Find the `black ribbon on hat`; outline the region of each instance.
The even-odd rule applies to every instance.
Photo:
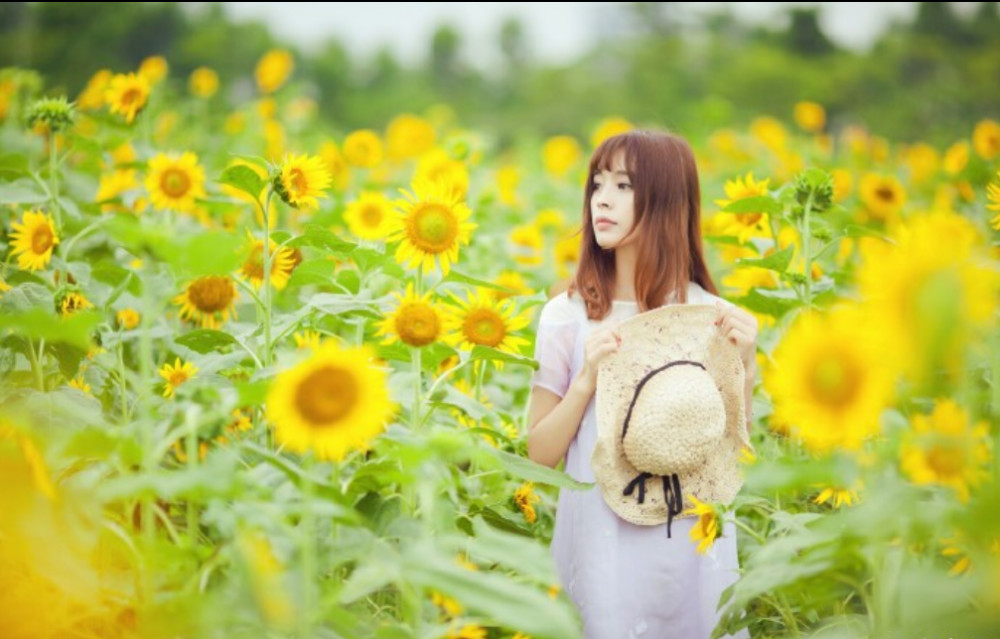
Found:
[[[671,524],[674,517],[682,512],[683,500],[678,473],[660,476],[662,480],[665,503],[667,507],[667,537],[671,538]],[[638,383],[625,418],[621,439],[624,440],[636,401],[644,385],[655,375],[671,367],[678,365],[693,365],[706,370],[703,364],[699,362],[686,360],[678,360],[657,368],[646,374]],[[640,505],[644,503],[646,490],[645,481],[655,476],[647,472],[641,472],[627,484],[623,492],[623,496],[630,496],[638,488],[637,501]]]

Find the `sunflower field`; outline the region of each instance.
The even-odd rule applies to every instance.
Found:
[[[149,57],[135,71],[98,71],[78,96],[50,96],[33,70],[0,70],[0,577],[0,635],[3,639],[340,637],[489,639],[581,637],[577,614],[560,586],[548,551],[558,491],[591,488],[526,459],[525,433],[537,311],[574,273],[587,157],[604,138],[634,127],[664,127],[610,115],[588,129],[501,145],[488,131],[467,129],[447,106],[398,115],[379,129],[342,130],[318,117],[316,102],[296,89],[293,55],[279,48],[264,54],[253,71],[253,94],[235,107],[221,100],[219,75],[208,67],[177,78],[164,57]],[[752,450],[744,451],[745,486],[733,504],[705,504],[699,511],[699,550],[708,549],[726,520],[738,527],[742,575],[726,595],[718,635],[747,628],[752,637],[990,637],[1000,628],[1000,172],[1000,124],[986,113],[949,146],[893,143],[859,126],[832,130],[821,104],[803,100],[784,112],[695,140],[703,192],[703,228],[712,271],[724,297],[755,313],[760,325]]]

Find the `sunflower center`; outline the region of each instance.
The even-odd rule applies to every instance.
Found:
[[[295,405],[304,419],[316,427],[325,427],[334,426],[357,406],[360,395],[356,377],[347,370],[329,365],[316,370],[303,380],[295,394]]]
[[[121,103],[126,106],[131,106],[134,104],[141,102],[142,96],[142,92],[137,88],[129,88],[122,93],[121,98]]]
[[[38,255],[43,254],[53,246],[54,234],[49,224],[45,223],[36,228],[32,234],[31,245],[32,252]]]
[[[161,189],[168,197],[176,199],[185,196],[189,191],[191,187],[191,179],[187,172],[176,167],[172,167],[164,171],[160,180],[160,185]]]
[[[235,290],[232,283],[228,277],[218,276],[209,276],[198,279],[190,284],[187,291],[191,304],[203,313],[213,313],[223,311],[233,302],[235,295]]]
[[[291,190],[299,194],[306,193],[309,189],[309,185],[307,175],[299,168],[295,167],[290,169],[288,178],[288,182],[291,186]]]
[[[462,331],[467,340],[472,343],[491,347],[495,347],[501,343],[506,335],[506,328],[501,317],[496,312],[489,309],[480,308],[471,310],[463,322]]]
[[[750,227],[756,226],[761,219],[763,214],[758,212],[759,213],[738,214],[736,216],[740,223],[745,226]]]
[[[441,253],[453,247],[458,234],[458,223],[456,217],[448,206],[436,203],[425,203],[416,206],[408,221],[409,238],[415,246],[423,252],[436,254]]]
[[[880,186],[875,192],[877,198],[881,201],[887,203],[894,203],[896,198],[894,190],[892,188],[885,186]]]
[[[412,303],[401,307],[396,316],[395,325],[398,334],[401,340],[408,345],[420,347],[434,342],[439,335],[440,327],[438,315],[429,305],[421,303]]]
[[[927,452],[926,459],[928,464],[935,472],[940,477],[953,477],[959,475],[961,471],[965,466],[965,457],[961,448],[953,445],[945,444],[939,444],[934,446]]]
[[[857,394],[861,386],[861,376],[855,368],[836,354],[831,353],[817,362],[812,371],[809,380],[812,391],[820,403],[833,407],[839,407],[849,404]]]
[[[373,228],[377,227],[382,223],[383,217],[383,211],[381,207],[372,205],[362,207],[360,216],[362,222],[365,226]]]
[[[176,387],[182,384],[188,380],[188,375],[183,369],[179,369],[172,372],[169,377],[169,384],[174,387]]]

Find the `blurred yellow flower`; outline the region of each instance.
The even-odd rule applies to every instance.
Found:
[[[695,551],[699,554],[705,554],[718,538],[722,536],[723,523],[721,515],[713,504],[702,502],[692,495],[687,496],[693,506],[685,511],[684,514],[692,514],[698,517],[689,534],[691,541],[699,543]]]
[[[400,242],[395,254],[396,261],[411,268],[422,268],[424,272],[430,272],[437,262],[445,276],[450,270],[451,264],[458,260],[460,244],[469,244],[471,232],[477,226],[469,221],[471,210],[449,184],[427,182],[419,179],[412,182],[411,191],[402,191],[404,198],[396,201],[397,216],[393,220],[389,242]]]
[[[319,332],[312,330],[305,330],[303,331],[294,333],[293,338],[296,344],[296,349],[315,349],[319,347],[321,342],[321,335]]]
[[[159,153],[148,162],[148,173],[145,183],[153,206],[162,210],[169,209],[189,213],[194,211],[196,198],[206,198],[204,184],[205,180],[204,169],[198,162],[198,158],[193,152],[185,151],[178,157]]]
[[[903,160],[909,169],[911,183],[920,184],[927,181],[934,176],[939,169],[941,162],[940,154],[934,147],[926,143],[921,142],[909,147],[903,155]]]
[[[75,101],[77,108],[81,110],[96,110],[102,108],[106,103],[105,96],[106,90],[113,75],[111,71],[107,69],[101,69],[94,74]]]
[[[117,322],[120,327],[126,330],[131,330],[135,328],[139,325],[140,317],[137,311],[131,308],[125,308],[117,312],[116,315]]]
[[[468,169],[463,162],[452,159],[442,148],[434,148],[421,156],[418,162],[415,178],[437,183],[450,185],[457,195],[464,198],[468,190],[469,176]]]
[[[547,230],[558,231],[562,229],[565,223],[564,216],[560,210],[549,208],[538,211],[533,222],[536,227],[543,232]]]
[[[736,132],[731,129],[720,129],[711,134],[708,141],[711,147],[728,158],[735,161],[742,162],[749,160],[750,156],[743,147],[740,139]]]
[[[59,302],[59,309],[62,317],[68,317],[82,310],[93,308],[93,304],[82,294],[78,292],[68,292],[63,295]]]
[[[73,388],[75,388],[87,394],[91,394],[91,389],[90,385],[86,382],[81,374],[68,381],[68,385]]]
[[[433,125],[427,120],[411,114],[403,113],[392,119],[387,127],[386,136],[387,153],[390,160],[401,161],[417,157],[431,149],[435,143],[436,135]]]
[[[189,78],[189,89],[194,96],[205,99],[211,98],[218,91],[219,85],[219,78],[217,73],[213,69],[203,66],[195,69],[191,74]]]
[[[445,322],[445,312],[439,305],[432,302],[430,292],[417,296],[412,282],[407,284],[405,294],[392,293],[398,302],[394,311],[385,317],[381,322],[376,337],[385,337],[382,344],[391,344],[399,341],[411,347],[423,347],[433,344],[441,337]]]
[[[281,199],[291,206],[301,209],[315,209],[319,207],[318,198],[326,197],[325,189],[329,187],[331,176],[324,161],[318,156],[303,155],[287,155],[281,165],[280,170],[274,181],[275,189]]]
[[[802,101],[795,104],[794,109],[794,119],[797,125],[806,132],[814,133],[820,131],[824,128],[826,121],[826,112],[822,105],[815,102],[807,101]]]
[[[281,123],[275,120],[268,120],[263,123],[263,127],[265,146],[265,155],[268,159],[273,161],[282,156],[285,152],[285,130]]]
[[[276,290],[282,290],[286,285],[297,264],[294,258],[294,252],[292,248],[285,246],[279,249],[277,243],[272,238],[269,245],[270,273],[269,282]],[[249,281],[252,287],[256,289],[262,287],[264,278],[263,249],[264,243],[263,239],[254,238],[248,229],[247,234],[250,241],[246,259],[240,268],[240,274]]]
[[[977,123],[972,134],[972,145],[977,155],[986,160],[991,160],[1000,154],[1000,124],[994,120],[990,119],[984,119]]]
[[[870,218],[888,225],[895,223],[899,219],[899,214],[906,202],[906,192],[898,179],[893,176],[868,173],[862,178],[859,188],[859,195],[867,213]]]
[[[322,143],[319,150],[319,154],[327,166],[327,168],[331,175],[333,188],[338,191],[342,191],[346,190],[350,183],[350,168],[343,154],[333,141],[327,140]]]
[[[951,175],[955,175],[961,172],[966,166],[968,162],[970,153],[969,143],[963,140],[955,143],[945,152],[943,163],[944,170]]]
[[[146,106],[151,90],[150,82],[145,76],[132,73],[126,74],[117,74],[112,77],[105,92],[105,101],[109,105],[111,113],[120,113],[128,123],[132,123],[136,117]]]
[[[17,257],[18,267],[22,269],[34,271],[43,269],[50,263],[54,246],[60,242],[51,215],[44,214],[40,211],[29,210],[23,214],[20,223],[14,221],[11,225],[12,231],[11,238],[12,256]]]
[[[236,289],[232,279],[227,276],[203,276],[194,280],[186,286],[184,292],[174,298],[173,303],[181,307],[179,312],[180,318],[199,324],[202,328],[217,329],[221,323],[228,321],[230,314],[236,318],[235,302],[238,297]]]
[[[266,403],[268,420],[274,425],[276,440],[294,452],[314,451],[319,458],[338,461],[351,451],[367,448],[373,438],[383,430],[394,409],[390,401],[385,372],[371,363],[373,354],[368,347],[343,349],[332,340],[320,345],[309,358],[278,375],[271,384]]]
[[[568,277],[570,273],[575,267],[579,259],[581,240],[581,234],[575,233],[561,238],[557,240],[554,249],[554,257],[557,269],[557,273],[558,277],[563,278]]]
[[[287,571],[275,555],[267,538],[259,532],[243,530],[238,533],[235,543],[250,577],[249,582],[257,608],[267,625],[278,630],[288,631],[292,629],[299,613],[296,609],[295,602],[290,593]]]
[[[633,129],[634,125],[629,121],[620,117],[609,117],[599,122],[593,131],[590,141],[591,146],[595,148],[607,139],[616,135],[627,132]]]
[[[460,615],[463,611],[461,604],[454,599],[446,596],[435,590],[430,593],[432,603],[440,609],[448,617],[454,617]]]
[[[520,171],[516,166],[510,165],[506,165],[497,170],[496,177],[496,182],[499,198],[502,203],[509,206],[516,206],[519,202],[516,191],[520,180]]]
[[[860,501],[859,500],[858,490],[854,488],[847,488],[836,486],[826,486],[821,491],[813,500],[813,503],[818,504],[830,503],[833,508],[838,509],[845,506],[849,507]]]
[[[163,56],[156,55],[145,58],[139,65],[138,73],[148,79],[151,85],[157,84],[167,76],[169,70],[169,66],[166,60]]]
[[[515,271],[505,270],[500,273],[492,282],[508,290],[491,290],[490,293],[495,300],[500,300],[515,296],[531,294],[532,290],[526,283],[520,273]]]
[[[582,157],[582,151],[579,144],[575,138],[565,135],[548,138],[543,146],[542,153],[544,167],[549,174],[555,177],[564,177],[567,173]]]
[[[848,170],[842,169],[834,169],[831,173],[833,180],[834,191],[833,196],[835,202],[841,202],[852,192],[853,186],[853,176]]]
[[[223,123],[223,129],[225,133],[231,136],[234,136],[242,132],[246,126],[246,115],[242,112],[234,112],[227,115]]]
[[[348,204],[344,213],[344,218],[351,233],[360,238],[371,240],[385,240],[392,230],[393,202],[382,193],[373,191],[362,191],[357,199]]]
[[[725,225],[725,233],[736,237],[744,244],[754,237],[766,237],[770,235],[769,216],[763,212],[750,212],[727,214],[729,220],[724,219],[720,222]],[[745,176],[726,181],[724,187],[726,198],[714,201],[718,206],[725,207],[734,202],[752,197],[767,195],[770,178],[755,182],[752,171]]]
[[[776,288],[778,284],[777,274],[771,270],[754,266],[738,266],[730,273],[721,279],[722,284],[736,296],[745,296],[754,288]]]
[[[0,296],[1,298],[3,293],[11,290],[11,288],[1,277],[0,280]]]
[[[255,79],[259,90],[265,94],[273,93],[286,83],[294,68],[294,59],[290,51],[279,49],[273,49],[264,54],[258,62],[255,68]]]
[[[1000,171],[998,171],[995,182],[988,184],[987,189],[987,199],[988,203],[986,207],[989,210],[998,212],[990,221],[990,225],[992,229],[1000,231]]]
[[[198,370],[191,362],[182,362],[178,356],[173,364],[165,363],[159,370],[159,374],[163,377],[166,382],[165,388],[162,395],[169,398],[174,396],[176,389],[194,376]]]
[[[531,524],[536,521],[537,515],[534,508],[534,504],[540,501],[540,497],[533,492],[533,482],[529,481],[524,483],[516,489],[513,498],[516,505],[520,510],[524,516],[527,523]]]
[[[125,192],[138,187],[139,183],[136,178],[136,171],[132,169],[116,170],[109,173],[105,173],[100,176],[98,190],[93,200],[102,204],[101,210],[106,212],[120,208],[109,201],[116,199]]]
[[[809,449],[820,454],[839,448],[857,450],[866,438],[880,430],[880,414],[892,399],[895,375],[891,367],[894,355],[880,348],[882,336],[874,333],[860,310],[856,307],[842,306],[825,313],[806,312],[798,316],[775,350],[773,357],[774,366],[766,371],[762,381],[775,406],[772,418],[777,424],[791,427]]]
[[[750,125],[750,134],[772,151],[777,152],[782,150],[786,147],[787,132],[783,124],[774,118],[767,116],[754,118]]]
[[[961,503],[969,502],[971,489],[990,476],[986,466],[990,459],[988,423],[984,421],[972,424],[966,411],[951,398],[942,398],[937,400],[931,415],[915,415],[911,421],[912,430],[906,434],[901,451],[901,469],[917,485],[936,484],[952,487]]]
[[[509,237],[511,242],[517,247],[513,257],[520,264],[528,266],[541,264],[542,260],[541,250],[544,244],[544,239],[538,227],[532,224],[525,224],[516,227],[511,231]]]
[[[350,133],[345,139],[343,145],[343,154],[349,165],[364,168],[372,168],[378,165],[382,160],[384,155],[382,142],[374,131],[367,128]]]
[[[446,636],[446,639],[487,639],[488,635],[486,629],[474,624],[468,624],[457,630],[450,630]]]

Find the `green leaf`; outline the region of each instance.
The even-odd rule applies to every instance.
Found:
[[[37,339],[43,339],[51,343],[61,342],[74,345],[85,350],[90,347],[92,332],[104,318],[100,313],[93,311],[80,311],[67,318],[59,317],[50,312],[36,308],[25,312],[0,315],[0,329],[13,329],[19,336]]]
[[[398,559],[393,560],[390,556],[388,561],[384,561],[385,555],[381,554],[374,556],[368,561],[358,566],[342,585],[338,600],[342,604],[347,604],[367,596],[389,584],[400,580],[400,571],[398,565]],[[383,547],[383,551],[388,552],[388,549]]]
[[[126,272],[126,276],[111,293],[103,306],[106,313],[117,300],[126,290],[130,290],[130,286],[133,280],[133,272]]]
[[[0,175],[6,174],[11,175],[18,175],[28,173],[29,169],[28,159],[26,155],[18,153],[7,153],[5,154],[0,154]]]
[[[764,213],[775,215],[782,213],[782,205],[775,199],[771,196],[767,195],[756,196],[739,199],[731,202],[722,209],[723,212],[739,214]]]
[[[483,464],[489,464],[492,468],[500,467],[513,476],[521,479],[568,489],[579,490],[586,490],[593,487],[594,483],[580,482],[564,472],[538,464],[524,457],[490,447],[475,448],[477,455],[477,461]]]
[[[306,259],[297,265],[291,275],[288,282],[288,288],[293,288],[306,285],[327,285],[334,279],[334,264],[329,260],[321,258],[317,259]]]
[[[352,251],[350,257],[364,273],[379,268],[387,275],[399,279],[405,278],[405,270],[398,264],[397,264],[391,254],[382,253],[371,249],[359,247]]]
[[[737,261],[737,266],[754,266],[780,272],[785,272],[790,264],[794,254],[795,246],[789,246],[782,250],[762,258],[744,258]]]
[[[125,289],[134,295],[138,296],[141,292],[140,284],[138,278],[134,276],[133,272],[125,268],[110,260],[103,260],[94,265],[91,273],[93,278],[99,281],[117,288],[126,283]],[[111,301],[105,305],[110,307]]]
[[[47,202],[50,198],[34,181],[27,178],[21,178],[5,184],[0,184],[0,202],[7,204],[37,204]]]
[[[176,343],[189,348],[201,354],[205,354],[214,351],[220,351],[224,348],[237,343],[231,334],[223,331],[208,329],[197,329],[184,334],[174,340]]]
[[[746,296],[732,301],[738,305],[752,311],[769,315],[779,318],[791,310],[802,305],[794,291],[754,288]]]
[[[256,407],[264,404],[270,384],[269,380],[255,380],[247,382],[233,384],[238,394],[238,402],[240,406],[252,406]]]
[[[86,350],[64,343],[56,343],[47,346],[46,350],[55,356],[58,363],[60,372],[67,378],[71,378],[76,375],[81,361],[86,354]]]
[[[542,583],[557,581],[551,554],[547,547],[538,543],[533,537],[526,537],[521,534],[512,534],[496,529],[477,517],[474,521],[475,535],[466,541],[470,556],[487,558],[492,563],[500,564],[530,577]]]
[[[351,296],[339,294],[325,293],[319,293],[310,297],[309,302],[309,306],[328,314],[333,315],[342,315],[348,313],[360,311],[374,312],[378,306],[375,302],[359,300]]]
[[[54,300],[52,292],[46,287],[32,282],[26,282],[15,287],[0,297],[0,308],[5,312],[24,312],[34,309],[48,312],[54,309]]]
[[[291,240],[287,245],[292,247],[303,246],[312,246],[322,248],[332,254],[345,257],[351,254],[358,244],[343,239],[322,225],[316,224],[306,224],[303,234]]]
[[[134,254],[141,255],[152,253],[162,257],[166,247],[172,246],[170,229],[164,226],[151,226],[133,215],[126,215],[122,214],[107,218],[103,225],[105,231],[119,244]]]
[[[477,345],[472,350],[470,354],[472,359],[497,360],[527,366],[536,370],[539,366],[538,361],[532,358],[516,355],[504,352],[485,346]]]
[[[224,170],[218,181],[223,184],[231,186],[247,194],[256,200],[260,198],[261,192],[265,186],[264,180],[253,170],[247,166],[243,165],[233,165]]]
[[[240,250],[243,240],[235,234],[224,231],[205,231],[176,243],[161,256],[170,262],[178,276],[184,278],[191,278],[209,275],[226,275],[238,268],[244,258]]]
[[[450,270],[447,276],[442,279],[440,283],[453,282],[463,283],[468,285],[487,288],[495,290],[513,292],[495,283],[465,275],[454,270]]]

